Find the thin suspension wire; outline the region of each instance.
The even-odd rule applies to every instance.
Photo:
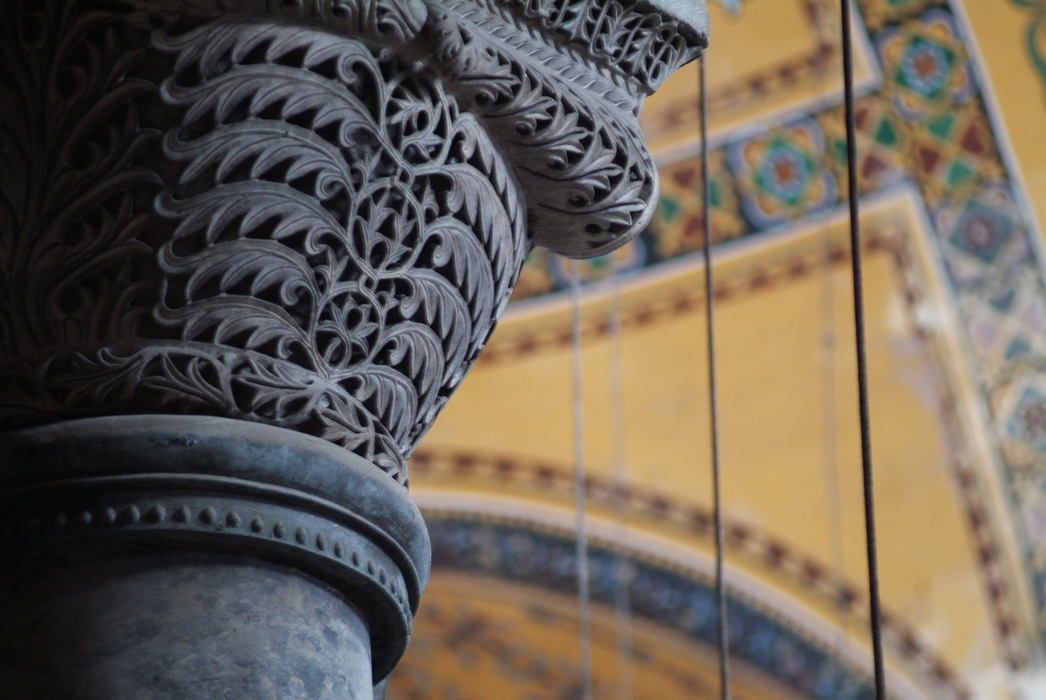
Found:
[[[583,433],[582,376],[579,262],[571,260],[572,352],[574,443],[575,465],[576,527],[577,534],[576,547],[581,661],[581,700],[592,700],[591,641],[590,635],[589,588],[589,574],[585,510],[586,504]]]
[[[701,164],[703,193],[703,246],[705,265],[705,282],[710,414],[715,542],[715,587],[718,615],[717,638],[719,650],[721,695],[722,700],[730,700],[729,639],[723,556],[724,542],[720,469],[714,323],[714,304],[710,214],[711,184],[709,177],[709,157],[707,145],[707,105],[705,55],[699,61],[700,122],[702,150]]]
[[[821,385],[823,434],[822,449],[822,464],[828,526],[830,561],[834,572],[835,604],[838,615],[838,634],[835,641],[835,653],[841,656],[846,642],[848,622],[848,603],[844,594],[845,572],[845,550],[843,536],[837,451],[835,373],[835,356],[837,336],[835,325],[835,303],[832,252],[832,228],[826,226],[821,264],[822,362],[822,380]],[[814,79],[819,92],[826,87],[830,65],[824,52],[819,50],[814,66]],[[818,46],[823,47],[828,40],[822,19],[818,19],[814,25]]]
[[[857,184],[856,145],[856,131],[854,114],[853,67],[850,0],[841,0],[842,39],[847,150],[849,214],[857,363],[866,539],[872,641],[876,696],[877,700],[886,700],[884,665],[881,632],[881,616],[874,508],[865,330]]]
[[[834,386],[836,333],[834,324],[835,308],[831,234],[830,229],[825,235],[822,265],[822,296],[821,301],[822,323],[822,372],[821,391],[823,428],[822,461],[828,528],[829,544],[835,590],[834,601],[839,618],[839,633],[835,645],[837,654],[841,654],[846,639],[848,618],[848,605],[843,592],[845,576],[845,551],[843,539],[837,454],[835,384]]]
[[[616,598],[615,602],[618,652],[618,700],[632,700],[633,696],[631,653],[631,619],[630,594],[631,572],[625,552],[627,544],[627,474],[625,454],[624,420],[623,359],[621,324],[620,291],[617,278],[618,266],[612,255],[610,261],[610,272],[607,282],[609,303],[608,316],[611,449],[613,468],[619,551],[616,563]]]

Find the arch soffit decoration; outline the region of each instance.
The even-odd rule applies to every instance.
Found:
[[[957,329],[946,371],[976,408],[960,418],[970,448],[955,476],[964,499],[977,556],[985,559],[985,590],[1008,664],[1018,670],[1041,648],[1043,599],[1033,591],[1045,575],[1039,540],[1025,532],[1024,513],[1043,513],[1041,480],[1022,477],[1030,466],[1041,463],[1046,445],[1035,430],[1035,417],[1046,409],[1046,389],[1038,375],[1044,351],[1039,330],[1020,315],[1025,309],[1046,309],[1046,276],[1034,217],[990,91],[984,88],[983,63],[964,14],[943,3],[921,0],[899,4],[876,0],[859,1],[858,66],[859,188],[863,197],[884,197],[899,186],[911,187],[925,222],[930,256],[941,261],[942,307]],[[737,245],[750,251],[806,217],[820,217],[841,202],[844,164],[840,156],[843,130],[836,72],[837,47],[830,42],[838,30],[824,2],[796,2],[807,9],[805,35],[818,50],[804,53],[798,45],[756,70],[723,82],[712,96],[713,151],[711,155],[715,201],[709,214],[722,253]],[[640,121],[652,137],[663,185],[660,205],[648,230],[617,256],[619,270],[652,281],[684,266],[695,267],[701,217],[694,138],[693,76],[682,71],[648,105]],[[566,279],[554,260],[538,252],[526,264],[515,297],[519,314],[553,302]],[[942,69],[943,90],[921,93],[908,79],[904,58],[921,45],[955,59]],[[483,362],[499,362],[565,341],[561,327],[536,334],[496,334]],[[788,149],[808,166],[798,199],[759,179],[760,167]],[[700,298],[668,294],[624,321],[639,326],[688,311]],[[983,224],[993,240],[991,251],[978,249],[976,239]],[[606,274],[605,265],[584,270],[593,282]],[[717,27],[729,26],[731,21],[712,5]],[[597,320],[588,330],[588,338],[606,333]],[[1003,308],[999,299],[1021,300]]]
[[[433,541],[434,578],[444,572],[512,583],[551,597],[571,595],[577,589],[573,563],[575,541],[568,517],[558,518],[537,508],[514,509],[507,501],[490,507],[490,502],[432,494],[419,500]],[[734,571],[727,577],[730,600],[731,653],[746,667],[804,698],[870,698],[873,694],[865,651],[851,640],[842,639],[835,628],[757,580]],[[703,649],[714,650],[714,606],[711,558],[640,536],[621,548],[617,527],[596,519],[589,551],[593,601],[599,608],[613,609],[622,554],[629,582],[630,611],[634,619],[683,638]],[[889,689],[893,696],[906,700],[968,697],[968,689],[941,661],[925,650],[909,651],[905,659],[898,653],[890,663]],[[897,651],[897,625],[888,633]]]
[[[952,322],[919,330],[945,379],[940,399],[945,435],[953,447],[948,456],[952,477],[958,484],[956,508],[966,516],[973,547],[992,556],[975,558],[986,589],[1007,593],[987,597],[996,630],[1011,661],[1023,654],[1023,643],[1013,622],[1021,605],[1005,555],[1007,544],[1002,538],[992,493],[969,460],[985,436],[962,410],[973,390],[964,380],[962,347]],[[421,446],[411,460],[416,496],[425,503],[427,489],[476,490],[563,505],[572,497],[570,469],[546,460],[477,451],[441,438]],[[803,227],[794,227],[751,244],[730,246],[722,252],[717,299],[736,300],[819,274],[824,250],[824,230],[832,231],[832,261],[839,266],[847,261],[838,211]],[[869,256],[886,256],[910,306],[908,313],[916,320],[928,307],[948,311],[930,246],[919,194],[903,186],[866,203],[862,219]],[[728,528],[728,547],[763,566],[768,564],[787,579],[783,588],[801,596],[816,590],[815,608],[829,609],[838,595],[849,602],[848,614],[862,616],[864,604],[856,586],[844,584],[840,591],[829,567],[805,555],[775,536],[737,521]],[[505,322],[492,339],[476,371],[563,351],[569,344],[569,325],[565,299],[552,299],[511,306]],[[693,264],[635,277],[622,287],[622,325],[626,334],[696,313],[701,306],[700,285],[687,278],[701,273]],[[678,503],[664,493],[630,487],[626,495],[630,520],[646,518],[687,537],[707,535],[711,524],[708,510]],[[895,654],[912,672],[934,684],[953,684],[960,698],[966,684],[900,616],[887,615],[887,638]],[[604,292],[596,287],[583,307],[584,338],[590,343],[604,338],[608,331]],[[618,496],[611,480],[588,476],[588,494],[594,511],[612,519]]]

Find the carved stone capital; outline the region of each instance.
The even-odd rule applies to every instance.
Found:
[[[0,640],[32,637],[15,655],[26,699],[45,685],[48,649],[64,649],[80,663],[63,688],[92,687],[95,698],[200,697],[210,692],[203,661],[176,693],[170,677],[148,673],[171,650],[161,642],[130,648],[111,634],[129,624],[143,641],[153,628],[207,627],[198,649],[219,649],[223,629],[245,625],[254,636],[242,653],[267,658],[279,645],[261,630],[292,623],[299,609],[325,610],[348,619],[327,648],[304,627],[300,638],[324,647],[317,656],[289,661],[264,682],[283,683],[303,664],[336,685],[311,697],[354,697],[387,674],[402,653],[428,568],[426,533],[407,496],[405,460],[479,355],[508,300],[527,253],[536,244],[576,258],[604,254],[640,233],[653,211],[658,179],[636,122],[641,103],[678,65],[699,55],[708,34],[703,5],[681,0],[11,0],[0,4],[0,362],[0,468],[0,589],[32,609],[63,610],[95,626],[83,643],[63,642],[63,612],[34,622],[13,608],[0,617]],[[162,599],[186,604],[152,614],[134,603],[106,608],[107,598],[138,602],[146,586],[165,586]],[[235,697],[260,697],[261,680],[233,663],[213,684],[242,684]],[[271,617],[266,626],[235,602],[253,590]],[[195,610],[213,592],[224,617],[207,620]],[[294,599],[285,610],[268,610],[281,595]],[[337,669],[350,666],[354,677],[340,680]],[[34,576],[54,583],[33,590]]]
[[[0,425],[12,428],[60,419],[123,413],[194,413],[227,416],[301,430],[347,447],[405,483],[404,459],[461,380],[504,307],[529,246],[536,243],[576,257],[604,253],[640,232],[655,205],[656,172],[634,119],[643,95],[701,49],[704,27],[617,0],[505,1],[136,0],[132,3],[45,0],[4,4],[0,34],[1,88],[0,273],[7,293],[0,298]]]

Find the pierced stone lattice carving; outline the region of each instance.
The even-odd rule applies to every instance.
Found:
[[[633,115],[634,98],[603,74],[572,59],[568,53],[516,29],[496,14],[468,0],[448,0],[441,10],[430,9],[430,34],[436,37],[438,65],[463,106],[479,115],[513,163],[527,195],[530,232],[536,243],[571,257],[593,257],[611,251],[641,232],[653,214],[658,175]],[[564,231],[578,232],[564,237]]]
[[[581,44],[588,55],[626,78],[637,90],[647,94],[653,93],[676,67],[697,55],[697,37],[687,37],[684,28],[679,23],[649,12],[644,12],[616,0],[511,0],[508,4],[514,7],[525,20],[572,43]]]
[[[657,175],[635,123],[637,89],[698,50],[680,42],[670,20],[638,21],[613,0],[556,5],[581,8],[552,18],[541,3],[523,3],[519,17],[487,0],[314,2],[185,0],[45,0],[4,4],[0,11],[0,348],[0,425],[6,428],[82,416],[168,412],[221,415],[297,429],[344,445],[406,484],[405,459],[475,359],[505,305],[531,241],[577,256],[599,255],[641,231],[653,205]],[[578,45],[608,54],[603,62],[578,59]]]

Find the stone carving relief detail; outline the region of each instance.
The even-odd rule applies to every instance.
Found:
[[[635,120],[642,94],[700,47],[676,22],[614,0],[17,0],[0,7],[0,429],[95,415],[168,412],[220,415],[300,430],[346,447],[406,483],[405,459],[476,358],[505,305],[532,242],[575,257],[596,257],[641,232],[655,207],[656,171]]]
[[[160,141],[160,131],[142,126],[138,105],[157,91],[149,81],[127,75],[143,51],[126,47],[148,40],[148,18],[143,14],[83,13],[75,5],[51,1],[39,3],[13,2],[0,6],[0,286],[0,346],[4,358],[27,356],[47,347],[73,347],[131,334],[145,311],[139,302],[145,284],[133,268],[150,254],[149,245],[137,238],[148,227],[148,204],[163,184],[160,176],[137,159]],[[7,392],[0,392],[8,411],[11,398]]]
[[[161,86],[164,102],[187,109],[181,130],[169,132],[163,142],[167,158],[186,164],[177,186],[164,190],[159,211],[180,223],[158,254],[166,285],[155,320],[180,332],[183,341],[235,345],[243,350],[231,371],[251,412],[271,411],[279,421],[316,420],[315,432],[381,463],[406,456],[474,360],[507,299],[527,248],[524,223],[514,179],[473,115],[460,112],[432,77],[399,69],[395,54],[319,31],[239,20],[219,20],[181,37],[159,36],[159,47],[177,53],[176,74]],[[300,368],[306,370],[307,381],[291,379]]]
[[[679,65],[696,57],[697,51],[684,35],[679,24],[655,14],[637,11],[634,6],[624,4],[616,0],[509,0],[509,4],[527,21],[572,43],[583,45],[588,54],[622,75],[642,93],[652,94]]]
[[[121,52],[114,33],[149,29],[144,13],[70,13],[71,2],[61,6],[70,23],[45,25],[66,30],[56,41],[80,45],[88,63],[74,64],[54,50],[54,77],[41,77],[37,65],[4,69],[24,91],[23,104],[41,94],[47,137],[17,134],[34,123],[16,106],[1,111],[6,169],[40,163],[17,144],[40,147],[53,159],[89,158],[86,165],[50,164],[63,179],[4,172],[2,282],[11,293],[0,301],[3,355],[0,420],[7,427],[55,418],[126,412],[206,412],[269,423],[317,434],[362,455],[405,483],[403,461],[472,363],[505,304],[527,249],[525,217],[515,178],[475,117],[460,111],[431,74],[403,68],[395,53],[317,29],[241,18],[217,19],[185,32],[154,32],[151,46]],[[157,85],[128,74],[148,51],[173,61],[173,73]],[[4,54],[32,53],[24,21],[3,38]],[[138,123],[145,102],[164,119],[179,116],[163,134]],[[73,76],[82,104],[57,91],[63,70]],[[18,187],[44,184],[52,189],[32,202]],[[62,208],[51,197],[75,197]],[[40,213],[54,213],[55,221],[39,221]]]
[[[638,101],[590,66],[507,21],[504,9],[490,10],[469,0],[450,0],[430,9],[427,32],[436,45],[433,61],[464,108],[479,115],[515,167],[528,198],[529,229],[536,243],[569,257],[594,257],[612,251],[641,232],[653,214],[658,175],[635,118]]]
[[[363,38],[401,50],[415,40],[427,19],[427,9],[423,0],[123,0],[128,4],[157,13],[189,13],[203,17],[230,15],[312,23],[347,36]]]

